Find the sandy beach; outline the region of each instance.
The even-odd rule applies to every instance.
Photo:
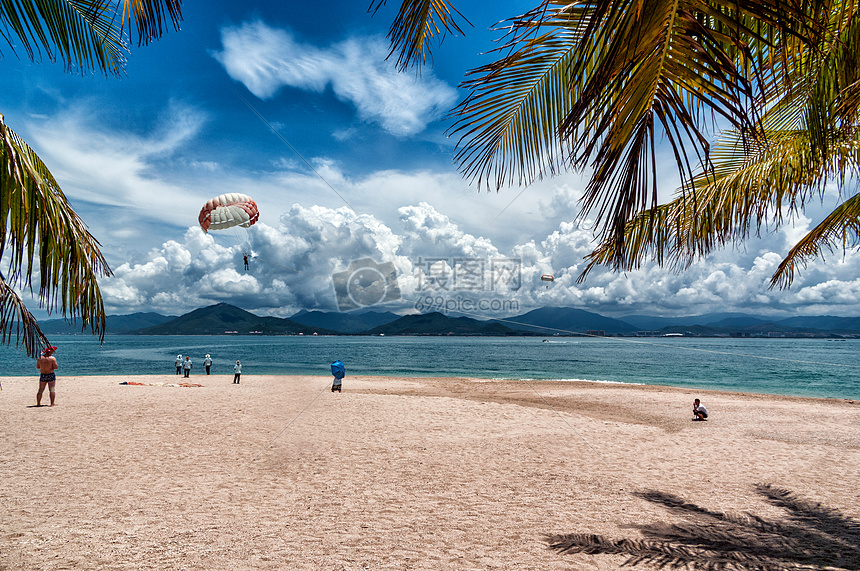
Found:
[[[36,378],[0,378],[0,569],[234,570],[253,569],[343,570],[384,569],[584,569],[613,570],[632,560],[631,569],[683,568],[704,569],[717,563],[740,569],[860,569],[860,405],[846,401],[721,393],[674,388],[565,382],[346,377],[343,394],[329,392],[330,377],[255,376],[246,372],[240,385],[232,385],[232,375],[191,376],[201,387],[124,385],[120,382],[175,383],[179,377],[58,377],[56,407],[35,407]],[[712,414],[707,422],[691,422],[690,408],[697,396]]]

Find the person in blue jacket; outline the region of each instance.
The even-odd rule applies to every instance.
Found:
[[[341,392],[342,386],[342,380],[345,376],[345,367],[342,361],[338,360],[331,364],[331,370],[334,377],[331,390],[333,392]]]

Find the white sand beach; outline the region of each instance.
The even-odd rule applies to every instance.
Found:
[[[346,377],[342,394],[329,392],[330,377],[243,376],[241,385],[232,384],[232,375],[192,376],[203,387],[129,386],[120,382],[174,383],[176,376],[57,378],[57,407],[34,407],[37,378],[0,378],[0,569],[232,570],[257,569],[328,570],[617,569],[634,556],[634,569],[676,568],[690,558],[693,570],[710,561],[734,561],[737,568],[789,568],[799,565],[836,569],[860,569],[860,404],[846,401],[763,396],[658,387],[562,382]],[[691,422],[691,405],[697,396],[712,414],[707,422]],[[593,554],[551,549],[551,542],[561,546],[589,545]]]

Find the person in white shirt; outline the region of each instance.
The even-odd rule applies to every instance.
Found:
[[[210,373],[210,368],[213,362],[209,354],[205,355],[204,363],[206,374],[209,375]]]
[[[240,383],[241,371],[241,363],[238,359],[234,367],[234,378],[233,382],[234,384],[238,384]]]
[[[708,416],[708,412],[705,406],[701,404],[698,398],[694,400],[693,406],[693,410],[694,418],[691,420],[698,421],[702,421],[707,420]]]

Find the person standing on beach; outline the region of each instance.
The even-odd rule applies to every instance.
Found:
[[[181,372],[183,361],[181,353],[179,356],[178,354],[175,360],[176,374],[180,376]]]
[[[695,398],[693,405],[693,412],[694,416],[693,421],[705,421],[708,417],[708,412],[706,408],[701,404],[699,399]]]
[[[52,355],[56,351],[57,347],[53,346],[49,346],[42,352],[42,356],[37,361],[36,367],[40,370],[39,388],[37,394],[37,406],[41,406],[41,399],[46,385],[49,390],[50,402],[50,406],[55,406],[55,385],[56,377],[54,372],[58,367],[57,359]]]
[[[204,363],[206,374],[209,375],[210,373],[210,368],[212,364],[212,360],[209,354],[205,355]]]
[[[193,364],[190,358],[191,357],[186,355],[185,360],[182,364],[182,366],[184,370],[184,376],[185,378],[189,378],[190,372],[193,366]]]
[[[342,380],[345,376],[345,367],[341,360],[336,360],[331,366],[331,370],[334,378],[331,389],[332,392],[342,392]]]
[[[236,384],[240,384],[241,370],[241,363],[238,359],[234,367],[234,378],[233,383]]]

